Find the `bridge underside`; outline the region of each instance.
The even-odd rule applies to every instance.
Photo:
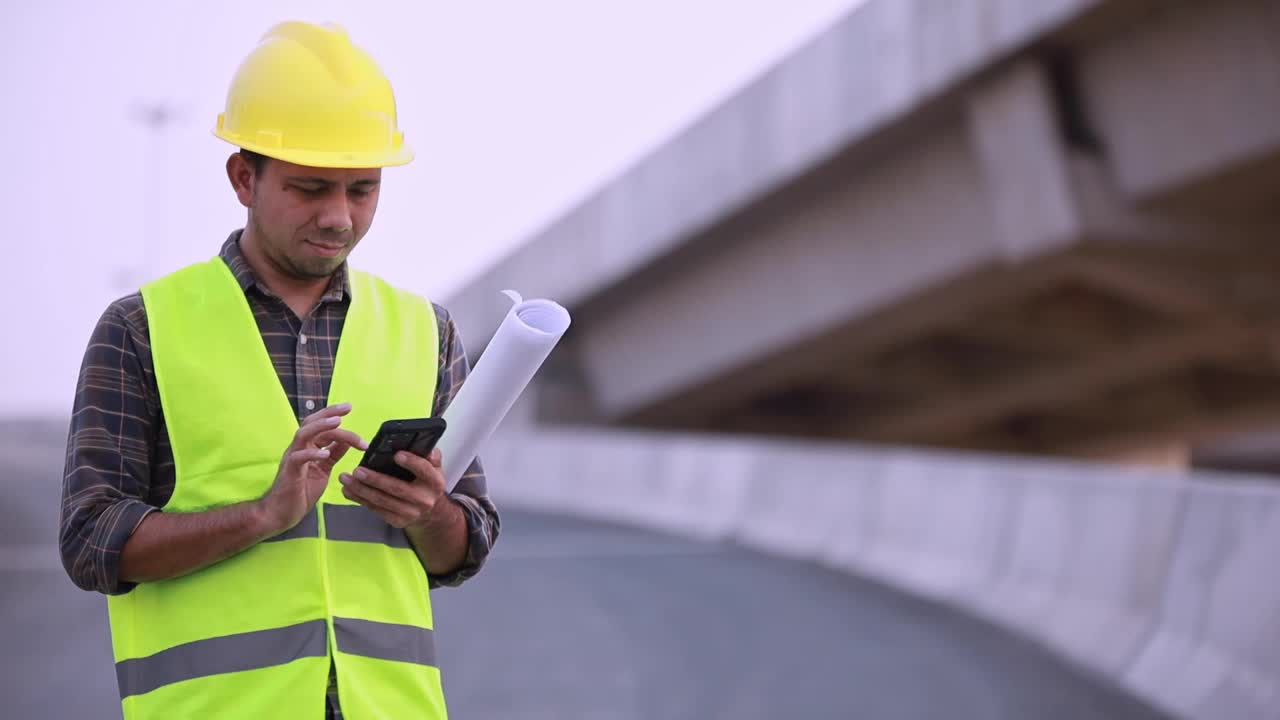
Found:
[[[1280,1],[1233,0],[1213,3],[1105,4],[916,108],[907,118],[858,141],[582,303],[547,414],[635,425],[818,437],[1005,451],[1117,457],[1172,445],[1194,446],[1280,419],[1280,131]],[[806,106],[785,108],[803,126]]]

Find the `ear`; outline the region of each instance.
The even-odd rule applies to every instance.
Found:
[[[244,207],[252,209],[254,197],[254,184],[257,180],[253,166],[238,152],[230,155],[226,163],[226,170],[228,178],[239,200]]]

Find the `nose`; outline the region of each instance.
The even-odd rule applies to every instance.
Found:
[[[349,202],[344,192],[328,193],[317,219],[317,224],[320,229],[328,232],[341,233],[350,231],[352,227],[352,222]]]

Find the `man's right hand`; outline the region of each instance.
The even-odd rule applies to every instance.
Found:
[[[273,485],[258,502],[277,534],[296,526],[316,504],[327,486],[333,469],[351,447],[367,450],[367,443],[355,433],[340,428],[341,419],[352,410],[349,402],[327,407],[305,418],[284,453]]]

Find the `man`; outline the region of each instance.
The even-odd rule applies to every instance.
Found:
[[[348,267],[345,259],[373,223],[383,167],[408,163],[413,157],[397,127],[392,88],[376,65],[340,28],[290,22],[272,28],[238,69],[214,134],[238,147],[225,166],[237,199],[247,208],[247,224],[227,238],[218,256],[158,279],[108,307],[90,338],[77,388],[64,478],[60,540],[64,566],[78,587],[107,594],[116,667],[125,718],[444,718],[445,706],[434,658],[430,587],[458,584],[478,572],[497,537],[500,525],[478,459],[450,494],[445,489],[440,455],[396,457],[415,477],[409,482],[354,467],[382,420],[441,415],[469,371],[457,330],[444,309]]]

